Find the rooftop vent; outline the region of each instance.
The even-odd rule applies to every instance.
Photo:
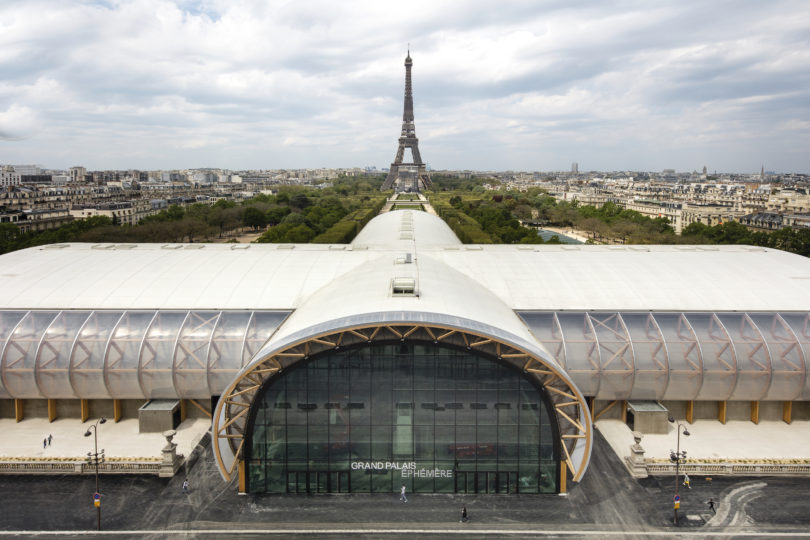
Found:
[[[392,279],[392,295],[397,296],[415,296],[415,279],[411,277],[398,277]]]
[[[401,256],[397,256],[395,259],[395,263],[398,264],[410,264],[413,262],[412,255],[411,253],[406,253],[405,255]]]

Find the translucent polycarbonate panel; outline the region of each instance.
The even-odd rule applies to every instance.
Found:
[[[24,311],[0,311],[0,362],[3,359],[3,354],[8,338],[14,329],[25,316],[28,313]],[[10,398],[14,397],[6,390],[0,376],[0,398]],[[3,364],[0,363],[0,374],[2,369]]]
[[[765,397],[771,382],[771,362],[767,347],[761,333],[748,316],[742,313],[718,313],[717,317],[722,323],[733,343],[736,359],[736,384],[729,399],[758,401]]]
[[[771,382],[766,395],[761,399],[768,400],[794,400],[800,397],[803,385],[805,370],[801,347],[794,333],[778,314],[758,313],[747,314],[759,330],[765,341],[770,354],[771,362]]]
[[[519,312],[518,314],[523,320],[537,340],[541,342],[560,367],[566,368],[565,348],[562,333],[560,329],[559,323],[554,312]]]
[[[78,334],[91,312],[87,311],[61,311],[45,332],[37,354],[36,370],[38,385],[44,397],[53,399],[60,398],[76,398],[70,383],[69,373],[71,352]]]
[[[176,398],[177,394],[173,384],[172,370],[175,347],[180,329],[189,313],[184,311],[159,311],[148,330],[140,354],[139,374],[141,386],[147,398]]]
[[[7,341],[2,360],[2,376],[4,384],[9,394],[15,397],[26,398],[43,397],[36,383],[35,374],[36,361],[38,348],[44,333],[59,313],[58,311],[32,311],[27,314],[13,330]]]
[[[667,385],[669,372],[666,346],[660,330],[652,314],[648,313],[622,313],[621,317],[627,329],[633,348],[635,364],[635,373],[632,392],[633,399],[653,400],[663,398]]]
[[[290,312],[286,311],[274,311],[260,312],[254,312],[247,331],[244,346],[242,357],[242,365],[246,365],[261,348],[264,344],[281,324]]]
[[[208,386],[210,395],[220,395],[236,375],[242,365],[242,355],[247,327],[253,313],[247,312],[223,312],[220,316],[212,337],[208,360]]]
[[[208,385],[208,357],[212,336],[221,313],[217,311],[192,311],[188,315],[178,338],[174,359],[174,373],[175,389],[179,397],[186,398],[206,398],[210,397]]]
[[[703,382],[696,399],[701,400],[718,400],[723,401],[729,399],[735,386],[737,372],[734,352],[729,335],[715,314],[707,313],[687,313],[685,315],[698,339],[703,363]]]
[[[702,381],[702,362],[697,340],[686,318],[681,313],[657,313],[653,316],[664,339],[667,350],[669,370],[669,381],[662,399],[681,400],[693,400],[698,394]]]
[[[138,369],[139,365],[139,353],[148,327],[156,315],[156,311],[127,311],[120,317],[110,338],[106,352],[105,367],[105,379],[111,394],[120,399],[129,399],[146,397],[140,385]]]
[[[589,313],[591,325],[594,330],[599,348],[601,362],[600,369],[600,382],[597,397],[601,399],[629,399],[632,390],[634,369],[633,351],[627,331],[621,317],[618,313]]]
[[[87,319],[78,334],[75,345],[71,353],[70,370],[70,379],[75,395],[81,399],[102,398],[119,398],[111,393],[107,387],[104,376],[105,356],[107,344],[111,333],[123,312],[94,311]]]
[[[781,318],[789,325],[801,346],[805,364],[805,374],[803,384],[803,390],[801,396],[801,400],[810,400],[810,313],[780,313]]]
[[[586,396],[596,396],[599,388],[600,378],[600,363],[598,347],[592,326],[587,314],[581,313],[566,312],[557,314],[565,344],[566,354],[566,370],[580,390]]]

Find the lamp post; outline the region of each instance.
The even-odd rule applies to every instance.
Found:
[[[98,425],[106,423],[106,418],[102,417],[88,428],[83,436],[88,437],[92,434],[94,435],[94,452],[88,452],[87,456],[88,464],[95,465],[95,483],[94,504],[97,509],[97,525],[99,532],[101,529],[100,490],[99,481],[99,463],[104,462],[104,448],[99,454],[98,447],[98,442],[97,431]]]
[[[679,494],[679,467],[681,460],[685,460],[687,452],[685,450],[680,452],[680,437],[682,430],[685,437],[691,435],[684,424],[675,421],[674,417],[671,416],[667,419],[672,423],[676,423],[677,441],[676,451],[670,451],[670,460],[676,464],[675,484],[674,513],[674,524],[678,526],[678,508],[680,503]]]

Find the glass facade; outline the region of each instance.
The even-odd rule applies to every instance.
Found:
[[[258,493],[398,492],[403,484],[408,492],[515,493],[553,493],[558,491],[559,436],[543,390],[514,367],[474,352],[430,343],[396,342],[334,350],[298,364],[268,381],[256,398],[248,424],[246,450],[248,491]]]

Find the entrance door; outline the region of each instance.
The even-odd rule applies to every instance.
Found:
[[[328,492],[333,493],[347,493],[351,492],[349,480],[350,479],[350,475],[349,471],[338,471],[329,473],[329,479]]]
[[[287,493],[307,493],[308,485],[307,472],[303,471],[288,471],[287,476]]]
[[[504,472],[502,471],[496,474],[497,480],[497,488],[496,492],[504,494],[517,493],[517,472]]]
[[[455,493],[479,493],[502,494],[512,494],[518,492],[517,485],[517,471],[503,471],[499,472],[487,471],[472,472],[456,471],[455,476]]]
[[[455,489],[455,493],[475,493],[475,472],[458,471],[454,471]]]

